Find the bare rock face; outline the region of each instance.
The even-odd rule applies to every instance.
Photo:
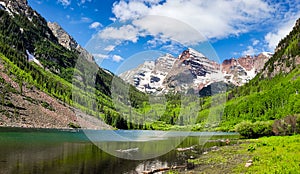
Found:
[[[55,22],[54,23],[48,22],[47,24],[48,26],[56,37],[57,37],[60,44],[66,48],[70,50],[75,49],[76,49],[78,45],[76,41],[59,25]]]
[[[160,57],[155,61],[148,61],[134,69],[125,72],[119,75],[121,78],[133,85],[143,92],[154,93],[167,93],[171,91],[175,92],[182,91],[186,91],[190,90],[195,92],[195,93],[211,83],[223,81],[224,82],[233,84],[237,86],[243,85],[253,78],[259,72],[263,69],[265,62],[267,62],[272,55],[271,53],[262,53],[256,56],[247,56],[235,59],[235,58],[224,60],[222,64],[218,64],[218,63],[209,59],[202,54],[191,48],[184,51],[176,58],[169,54]]]
[[[247,56],[238,58],[234,58],[226,60],[223,61],[222,66],[222,71],[224,75],[224,79],[226,83],[231,83],[237,86],[240,86],[246,83],[256,76],[263,68],[266,62],[271,58],[272,54],[270,53],[265,52],[255,56]]]
[[[66,48],[70,50],[77,50],[81,55],[82,56],[88,60],[88,61],[93,62],[94,60],[93,56],[86,50],[76,42],[74,38],[69,35],[60,25],[55,22],[54,23],[48,22],[47,24],[50,29],[54,35],[58,40],[59,44],[60,44]]]
[[[5,8],[5,10],[9,12],[11,14],[15,13],[16,14],[22,14],[26,16],[29,20],[31,20],[33,16],[38,16],[37,12],[34,11],[28,4],[27,0],[0,0],[1,5]]]
[[[4,5],[12,11],[12,12],[19,13],[27,13],[25,12],[29,10],[29,8],[27,0],[2,0],[0,1],[6,4]]]

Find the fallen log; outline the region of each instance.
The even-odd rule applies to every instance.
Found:
[[[190,146],[192,147],[180,148],[175,149],[180,152],[191,150],[192,150],[196,147],[194,146]]]
[[[139,148],[131,148],[133,149],[129,149],[121,150],[123,149],[115,150],[118,152],[125,153],[138,152]]]
[[[156,174],[154,173],[165,171],[179,169],[185,168],[188,166],[185,165],[181,165],[183,166],[175,166],[160,168],[149,171],[144,171],[143,174]]]

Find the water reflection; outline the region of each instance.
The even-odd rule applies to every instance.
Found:
[[[199,137],[190,137],[186,139],[181,143],[183,137],[172,137],[155,141],[124,141],[120,142],[112,141],[102,141],[97,145],[94,144],[87,139],[82,132],[76,133],[57,131],[29,131],[25,132],[21,129],[13,131],[1,131],[2,127],[0,130],[0,173],[31,173],[47,173],[51,174],[66,173],[102,173],[106,174],[125,173],[140,173],[146,170],[150,170],[154,168],[159,168],[184,164],[187,157],[185,153],[179,153],[175,150],[171,150],[167,154],[163,154],[164,148],[177,143],[181,144],[177,147],[188,147],[199,143]],[[162,153],[162,155],[158,157],[147,160],[138,160],[141,156],[151,156],[158,153]],[[118,157],[111,155],[99,148],[98,146],[105,147],[117,154]],[[125,156],[131,156],[137,160],[128,160],[117,157],[127,158]]]

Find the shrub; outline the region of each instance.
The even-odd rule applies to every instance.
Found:
[[[253,136],[253,126],[252,122],[248,121],[244,121],[236,125],[235,130],[237,132],[242,136],[246,138],[254,137]]]
[[[258,121],[254,123],[253,123],[249,121],[244,121],[236,125],[235,130],[236,131],[242,136],[246,138],[256,138],[264,136],[268,136],[273,135],[272,128],[273,122],[271,121]]]
[[[291,135],[296,133],[300,133],[300,116],[288,116],[284,118],[279,120],[275,120],[273,126],[272,124],[272,129],[275,135]]]
[[[254,123],[253,124],[253,128],[254,136],[257,137],[268,136],[273,135],[272,127],[273,123],[273,121],[258,121]]]

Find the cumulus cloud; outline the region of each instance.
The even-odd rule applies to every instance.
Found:
[[[116,2],[113,4],[113,8],[112,10],[116,17],[122,21],[130,20],[131,19],[135,19],[148,13],[149,9],[147,5],[144,2],[140,1],[134,1],[126,2],[122,0],[120,2]]]
[[[146,33],[142,33],[145,34],[155,36],[160,38],[163,39],[173,40],[181,43],[184,44],[190,45],[195,44],[201,41],[204,41],[205,39],[199,32],[190,26],[183,22],[172,18],[159,16],[161,17],[155,16],[145,16],[147,17],[133,21],[133,24],[144,31]]]
[[[71,0],[58,0],[56,1],[66,7],[70,5],[71,4]]]
[[[114,3],[112,10],[114,16],[109,19],[113,21],[119,21],[124,26],[113,27],[109,27],[98,33],[98,37],[102,39],[119,41],[120,44],[123,41],[130,41],[135,43],[143,36],[151,35],[155,38],[147,42],[149,48],[157,46],[165,49],[172,40],[188,46],[196,44],[207,39],[212,40],[216,40],[238,35],[256,30],[256,29],[277,28],[265,36],[264,40],[258,40],[254,39],[250,45],[243,52],[244,55],[252,55],[257,54],[259,50],[263,50],[267,47],[270,49],[274,49],[280,39],[284,37],[291,29],[294,24],[296,18],[299,17],[300,4],[294,1],[288,1],[280,0],[275,3],[270,0],[217,0],[209,1],[189,0],[185,1],[181,0],[121,0]],[[111,50],[108,48],[101,48],[105,51]],[[263,45],[267,42],[267,46]]]
[[[94,22],[88,27],[91,29],[97,29],[97,28],[102,26],[102,24],[98,22]]]
[[[126,1],[122,0],[119,2],[113,4],[113,12],[116,18],[122,21],[131,20],[141,20],[148,15],[155,15],[169,17],[181,21],[194,28],[207,38],[223,38],[232,35],[237,35],[246,32],[251,29],[255,23],[270,16],[270,13],[274,10],[268,4],[268,3],[261,0],[243,0],[237,1],[231,0],[227,1],[221,0],[207,1],[191,0],[187,1],[173,0],[167,0],[163,3],[157,2],[149,5],[144,1]],[[157,22],[160,25],[147,26],[149,30],[158,30],[160,26],[166,24]],[[174,33],[178,33],[178,28],[174,26]],[[188,31],[180,34],[183,35],[189,35]],[[168,31],[168,33],[173,32],[173,31]]]
[[[134,43],[138,41],[139,33],[139,29],[132,25],[125,25],[118,28],[114,27],[110,27],[106,28],[102,31],[98,33],[98,36],[103,39],[109,39],[129,41],[135,42]]]
[[[258,50],[256,49],[252,46],[248,46],[247,49],[248,50],[243,51],[243,53],[241,54],[246,55],[250,55],[251,56],[257,54]]]
[[[113,61],[119,63],[120,61],[124,60],[121,56],[117,55],[113,55],[112,58]]]

